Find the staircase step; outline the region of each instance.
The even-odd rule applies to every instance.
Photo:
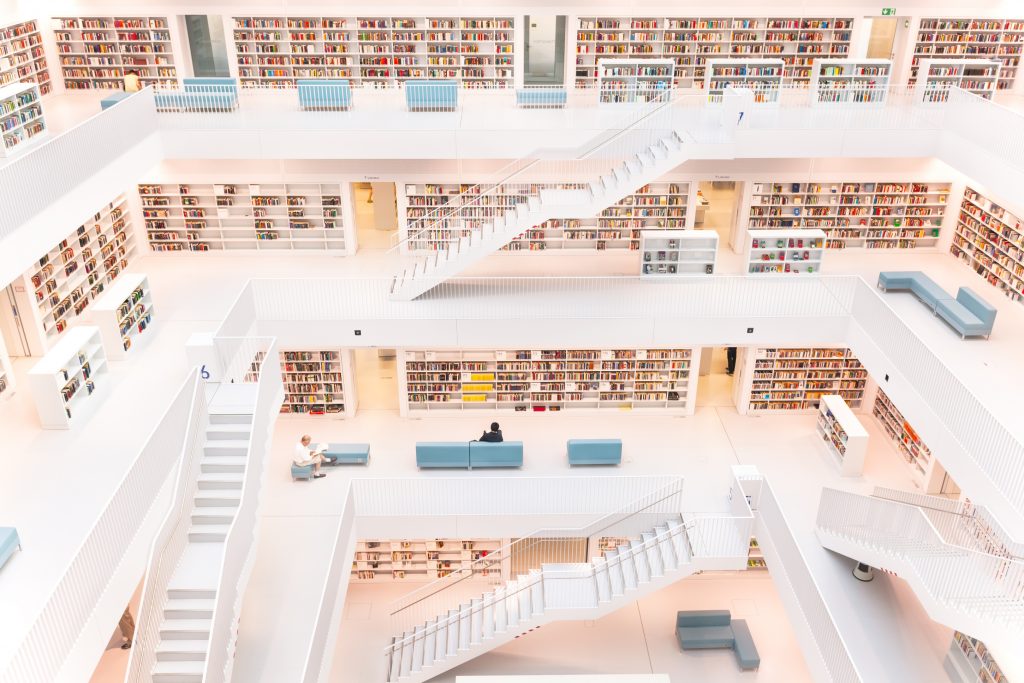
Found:
[[[194,500],[196,507],[236,507],[240,504],[241,491],[236,489],[226,490],[201,490],[195,491]]]
[[[216,599],[216,591],[211,589],[187,588],[169,588],[167,591],[167,597],[172,600],[183,599]]]
[[[213,525],[230,524],[234,519],[237,512],[237,507],[194,507],[191,513],[191,518],[193,526],[198,525]]]
[[[618,554],[620,558],[624,582],[624,587],[629,590],[636,589],[639,585],[638,571],[636,563],[629,546],[624,544],[618,547]]]
[[[611,549],[605,550],[605,558],[608,564],[609,575],[612,596],[619,596],[624,594],[625,588],[624,573],[622,567],[622,561],[617,550]]]
[[[204,640],[209,638],[211,625],[211,619],[175,619],[171,620],[165,620],[160,626],[159,632],[162,639],[172,640]]]
[[[671,540],[669,529],[667,525],[655,527],[655,533],[664,563],[665,571],[677,569],[680,565]]]
[[[240,456],[244,457],[248,454],[249,441],[233,439],[231,440],[208,440],[204,442],[204,455],[211,456]]]
[[[203,472],[199,476],[197,481],[199,490],[228,490],[241,489],[243,482],[243,474],[234,472],[222,473]]]
[[[230,525],[225,524],[221,525],[208,524],[194,525],[190,529],[188,535],[190,542],[209,543],[216,543],[223,542],[226,538]]]
[[[667,525],[672,535],[672,542],[679,564],[683,564],[689,562],[690,558],[685,535],[685,529],[681,518],[667,520]]]
[[[251,433],[251,424],[217,424],[208,426],[206,433],[207,441],[220,440],[247,440]]]
[[[202,683],[205,666],[205,661],[157,661],[154,665],[152,671],[152,683]]]
[[[246,414],[210,413],[209,420],[211,425],[237,424],[252,425],[252,415]]]
[[[630,547],[637,569],[638,579],[640,583],[645,583],[650,582],[652,574],[647,555],[643,543],[637,540],[630,540]]]
[[[209,598],[192,598],[188,599],[174,599],[168,600],[163,609],[165,619],[212,619],[215,599]]]
[[[661,556],[661,552],[654,533],[650,532],[643,532],[641,536],[652,578],[663,576],[665,572],[664,566],[664,562]]]
[[[201,473],[244,473],[247,462],[247,458],[230,455],[221,456],[207,455],[200,462]]]
[[[194,661],[205,662],[207,650],[209,644],[207,640],[163,640],[156,646],[155,653],[157,661]]]

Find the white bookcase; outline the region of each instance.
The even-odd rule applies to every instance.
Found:
[[[298,183],[278,184],[243,184],[151,183],[137,185],[150,249],[157,252],[214,252],[237,250],[278,253],[282,251],[298,252],[349,251],[350,240],[347,232],[341,184]]]
[[[130,70],[137,71],[143,85],[172,86],[178,84],[170,30],[167,17],[95,17],[59,17],[54,19],[54,31],[65,88],[69,90],[88,89],[121,89],[125,73]]]
[[[16,81],[37,83],[42,95],[48,94],[52,88],[41,35],[35,21],[32,20],[0,28],[0,85],[5,85]]]
[[[472,570],[472,579],[484,579],[491,583],[499,583],[504,579],[501,559],[495,559],[493,563],[487,561],[487,557],[503,547],[504,541],[500,539],[466,539],[439,538],[435,539],[418,539],[384,540],[374,539],[358,540],[350,577],[351,583],[364,583],[398,581],[419,582],[424,583],[447,576],[457,570]]]
[[[385,17],[329,17],[305,16],[284,16],[234,17],[233,42],[240,82],[243,87],[293,87],[297,78],[343,78],[362,85],[393,85],[409,78],[456,79],[465,87],[513,87],[515,80],[514,46],[516,42],[515,20],[508,16]]]
[[[904,181],[805,183],[797,182],[762,182],[753,183],[748,224],[751,239],[755,239],[765,229],[821,229],[826,235],[826,248],[833,249],[860,247],[878,249],[932,247],[937,245],[948,205],[951,183]]]
[[[853,409],[860,409],[868,379],[867,372],[848,348],[761,348],[749,350],[739,368],[739,392],[737,403],[740,412],[789,411],[816,411],[822,397],[826,395],[840,395]]]
[[[0,131],[2,131],[3,144],[0,148],[0,154],[6,157],[15,155],[44,139],[49,134],[42,107],[39,86],[33,83],[14,83],[0,88]]]
[[[990,284],[998,288],[1012,300],[1020,300],[1024,295],[1024,228],[1020,218],[1001,207],[968,186],[964,194],[951,247],[951,253],[966,263]]]
[[[670,59],[643,58],[598,59],[599,87],[599,101],[603,103],[627,103],[652,101],[673,87],[674,62]]]
[[[818,413],[816,417],[816,430],[826,450],[838,460],[841,476],[857,476],[862,475],[867,446],[868,434],[841,396],[835,395],[826,395],[821,397]]]
[[[90,407],[96,404],[95,380],[104,376],[108,370],[99,329],[92,326],[79,326],[68,332],[28,373],[28,383],[43,427],[49,429],[68,429],[90,411]]]
[[[287,350],[280,353],[285,398],[280,410],[281,415],[350,417],[355,414],[356,402],[355,392],[351,380],[353,374],[352,351],[338,349],[318,350]]]
[[[991,99],[996,90],[1001,65],[998,61],[979,59],[924,59],[919,62],[915,88],[917,101],[928,104],[947,102],[949,89],[955,86],[987,99]]]
[[[645,278],[658,279],[658,278],[714,274],[718,247],[719,235],[715,230],[690,230],[686,231],[658,230],[643,230],[641,234],[641,276]]]
[[[920,63],[925,59],[940,58],[946,60],[981,58],[1001,61],[997,89],[1010,89],[1014,87],[1024,46],[1024,19],[939,18],[922,18],[919,24],[908,85],[914,85],[918,75]]]
[[[820,59],[814,61],[811,88],[813,100],[817,104],[834,103],[843,103],[884,104],[887,98],[893,66],[891,60],[879,59]]]
[[[720,99],[727,87],[746,88],[753,90],[755,103],[777,103],[785,71],[785,64],[782,59],[768,58],[708,59],[705,74],[705,88],[710,99]]]
[[[747,272],[751,274],[764,274],[803,275],[820,273],[825,250],[826,236],[821,229],[790,229],[788,230],[761,230],[753,231],[748,234],[747,263]]]
[[[937,493],[941,485],[941,477],[933,476],[935,462],[927,446],[884,392],[880,388],[876,395],[872,412],[910,469],[915,482],[927,493]]]
[[[99,328],[107,358],[111,360],[124,360],[133,349],[137,348],[140,338],[147,339],[153,335],[147,333],[152,322],[154,307],[151,287],[146,274],[136,273],[125,273],[112,284],[103,295],[97,299],[91,310],[91,322]]]
[[[951,676],[950,680],[956,683],[1007,683],[1008,679],[1002,671],[984,642],[955,630],[954,636],[944,662],[944,667]]]
[[[691,371],[692,349],[611,350],[589,349],[556,349],[552,350],[509,350],[487,351],[403,350],[399,352],[399,374],[401,385],[401,413],[406,416],[442,415],[471,410],[495,412],[536,412],[620,410],[685,415],[693,414],[697,373]]]

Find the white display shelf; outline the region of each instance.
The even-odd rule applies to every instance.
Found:
[[[470,410],[497,412],[539,412],[620,410],[685,415],[693,414],[697,373],[691,372],[692,349],[617,350],[563,349],[553,350],[447,351],[405,350],[400,352],[401,411],[403,415],[441,415]]]
[[[765,229],[821,229],[826,235],[826,248],[833,249],[860,247],[878,249],[932,247],[937,245],[951,190],[951,183],[871,181],[821,183],[779,182],[757,182],[753,183],[748,228],[752,240]]]
[[[893,442],[910,469],[915,480],[919,486],[927,489],[933,463],[931,452],[884,392],[880,389],[876,395],[872,412],[881,424],[889,439]]]
[[[137,185],[150,249],[156,252],[216,252],[236,250],[279,253],[283,251],[296,252],[349,251],[341,184],[296,183],[282,184],[248,184],[150,183]]]
[[[756,16],[725,18],[677,17],[659,18],[648,15],[643,17],[588,16],[579,18],[576,30],[576,52],[575,83],[577,88],[595,87],[599,79],[598,60],[617,57],[634,58],[672,59],[676,88],[704,87],[707,74],[707,60],[727,58],[747,59],[759,57],[781,59],[785,66],[782,77],[784,83],[806,84],[810,83],[812,60],[824,57],[843,57],[849,54],[853,18],[799,17],[760,17]]]
[[[763,552],[756,538],[751,536],[749,544],[747,566],[747,570],[764,571],[768,569]]]
[[[7,26],[0,30],[0,86],[18,81],[36,83],[42,95],[48,94],[52,88],[41,35],[38,30],[36,21],[32,20]]]
[[[170,30],[166,17],[90,17],[54,17],[54,31],[64,85],[67,90],[90,89],[122,90],[124,74],[130,70],[137,71],[142,85],[171,86],[178,84]]]
[[[280,353],[285,398],[280,410],[281,415],[344,417],[351,417],[355,411],[355,395],[351,380],[353,376],[352,351],[346,350],[319,350],[287,350]]]
[[[502,562],[496,559],[492,564],[486,561],[487,556],[504,547],[501,539],[461,539],[439,538],[433,539],[380,540],[373,539],[358,540],[350,576],[351,583],[366,583],[395,581],[426,582],[441,578],[460,570],[472,571],[472,579],[485,579],[492,583],[500,583],[503,579]]]
[[[856,103],[882,105],[886,102],[893,66],[891,60],[879,59],[820,59],[814,61],[811,88],[814,103],[818,104],[839,103]]]
[[[816,432],[821,438],[825,449],[838,460],[841,476],[858,476],[862,475],[867,446],[868,434],[841,396],[835,395],[826,395],[821,397],[818,414],[816,418]]]
[[[137,347],[140,339],[148,339],[153,336],[148,333],[154,310],[152,290],[146,275],[138,273],[125,273],[98,298],[91,309],[91,322],[99,328],[107,357],[111,360],[123,360]]]
[[[755,103],[777,103],[785,71],[784,60],[772,58],[757,59],[753,58],[732,59],[708,59],[706,66],[704,87],[708,92],[708,97],[712,99],[720,99],[727,87],[752,89]]]
[[[96,378],[105,375],[108,369],[99,329],[92,326],[79,326],[70,331],[28,373],[28,383],[43,427],[49,429],[68,429],[89,413],[97,398],[94,392]]]
[[[859,410],[869,375],[858,360],[848,348],[762,348],[749,355],[752,362],[749,368],[749,393],[746,407],[750,412],[769,411],[804,411],[817,410],[822,397],[826,395],[839,395],[850,406]]]
[[[719,240],[719,234],[713,230],[672,231],[668,230],[643,230],[641,234],[641,276],[645,278],[659,279],[659,278],[714,274]]]
[[[1024,46],[1024,20],[1019,19],[965,18],[921,18],[919,25],[908,84],[915,85],[921,61],[931,58],[940,58],[945,60],[966,59],[990,59],[1000,61],[997,89],[1010,89],[1014,87]]]
[[[791,229],[789,230],[762,230],[752,231],[748,234],[747,261],[747,272],[751,274],[768,274],[797,275],[820,274],[825,250],[826,234],[820,229]]]
[[[339,78],[369,86],[399,83],[408,79],[456,79],[465,87],[514,87],[515,20],[510,17],[479,16],[469,17],[325,17],[308,16],[287,16],[234,17],[233,41],[241,87],[294,87],[296,79],[319,78]]]
[[[996,91],[1001,63],[993,60],[975,59],[923,59],[918,66],[918,75],[916,79],[915,98],[918,102],[929,104],[943,103],[947,101],[949,89],[956,86],[989,100]]]
[[[670,59],[643,58],[598,59],[599,87],[599,101],[603,103],[628,103],[653,101],[673,87],[674,62]]]
[[[998,288],[1012,300],[1020,300],[1024,295],[1024,228],[1020,219],[971,188],[966,187],[951,247],[951,253],[965,262],[990,284]]]
[[[47,137],[48,130],[43,111],[39,86],[34,83],[14,83],[0,88],[0,132],[3,142],[0,146],[0,155],[8,157],[18,154],[36,144]]]

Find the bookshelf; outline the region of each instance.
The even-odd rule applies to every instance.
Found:
[[[95,378],[104,376],[108,370],[99,329],[91,326],[80,326],[73,329],[50,350],[28,373],[28,383],[43,427],[49,429],[68,429],[79,421],[94,403]]]
[[[915,85],[921,62],[927,59],[955,60],[977,58],[999,60],[997,89],[1010,89],[1014,86],[1024,45],[1024,20],[1018,19],[925,18],[921,18],[919,25],[908,84]]]
[[[642,58],[598,59],[599,87],[599,101],[603,103],[623,103],[648,102],[656,99],[661,94],[673,87],[674,63],[671,59]]]
[[[754,570],[767,571],[768,568],[761,548],[756,537],[751,537],[749,542],[748,553],[747,570]]]
[[[1019,218],[968,186],[964,193],[951,246],[951,253],[966,263],[990,284],[998,288],[1012,300],[1020,300],[1024,295],[1024,229]]]
[[[25,273],[25,286],[36,306],[44,346],[66,330],[72,320],[80,315],[128,265],[135,252],[135,243],[131,238],[124,195],[120,195],[45,254]]]
[[[514,87],[515,20],[509,16],[385,17],[260,16],[233,18],[233,41],[241,87],[293,87],[297,78],[343,78],[365,86],[388,86],[413,78],[456,79],[465,87]]]
[[[349,251],[341,184],[296,183],[282,184],[243,184],[150,183],[137,185],[150,249],[155,252],[216,252],[234,250],[265,252],[294,252]]]
[[[545,413],[549,412],[617,410],[685,415],[693,414],[697,373],[691,373],[692,349],[605,349],[537,349],[531,350],[464,351],[446,350],[405,350],[400,353],[401,410],[404,416],[441,415],[470,411]]]
[[[708,59],[706,65],[704,86],[710,99],[721,99],[726,88],[731,87],[752,89],[754,93],[754,103],[774,103],[778,101],[785,70],[785,63],[780,59],[766,58],[762,59],[744,58],[742,59]]]
[[[748,233],[747,264],[747,272],[751,274],[777,274],[788,275],[820,273],[825,249],[826,235],[821,229],[804,229],[774,230],[759,230]]]
[[[64,85],[67,90],[96,89],[121,90],[125,73],[130,70],[137,70],[142,85],[174,86],[178,83],[169,25],[166,17],[115,17],[59,17],[54,19],[54,31]]]
[[[862,473],[867,446],[868,434],[864,427],[854,415],[842,397],[837,395],[823,395],[819,403],[819,409],[816,419],[816,432],[821,437],[825,450],[836,458],[840,466],[841,476],[858,476]]]
[[[987,99],[991,99],[996,89],[1000,65],[997,61],[979,59],[924,59],[919,62],[915,98],[920,102],[928,104],[946,102],[948,98],[948,90],[955,86]]]
[[[832,103],[849,103],[884,104],[887,98],[893,66],[891,60],[879,59],[817,59],[813,64],[811,87],[814,102],[819,104]]]
[[[501,539],[465,539],[437,538],[390,540],[376,539],[358,540],[350,577],[351,583],[367,583],[393,581],[426,582],[445,577],[457,570],[472,570],[472,579],[486,579],[492,583],[502,582],[502,563],[497,558],[493,564],[479,561],[503,547]]]
[[[140,339],[149,339],[153,335],[146,334],[152,322],[153,306],[152,289],[146,275],[138,273],[125,273],[98,298],[91,309],[91,322],[99,328],[106,355],[109,360],[124,360],[137,345]]]
[[[749,355],[753,362],[750,372],[750,391],[746,408],[751,412],[772,411],[804,411],[817,410],[822,397],[826,395],[839,395],[853,410],[861,407],[867,381],[867,372],[848,348],[759,348]]]
[[[353,377],[352,351],[335,350],[289,350],[280,352],[285,398],[280,410],[280,414],[312,416],[351,417],[355,408],[354,393],[348,379]]]
[[[930,493],[932,493],[930,484],[933,460],[929,449],[884,392],[879,388],[873,406],[872,413],[909,467],[916,483]]]
[[[641,235],[641,277],[654,279],[658,278],[714,274],[718,247],[719,235],[715,230],[642,230]]]
[[[1003,673],[984,643],[958,631],[954,631],[954,636],[945,662],[947,671],[953,674],[957,678],[950,678],[960,683],[1007,683],[1008,679]],[[954,670],[949,670],[950,664]]]
[[[39,86],[33,83],[14,83],[0,88],[0,131],[4,142],[0,150],[0,155],[7,157],[17,154],[37,143],[48,135],[48,130],[42,107]]]
[[[17,81],[36,83],[42,96],[51,92],[52,86],[41,36],[36,21],[32,20],[0,28],[0,87]]]
[[[710,59],[774,58],[783,60],[782,83],[810,84],[812,61],[825,57],[844,57],[849,55],[853,18],[815,17],[650,17],[585,16],[577,18],[575,84],[577,88],[597,87],[599,78],[599,61],[608,58],[633,58],[670,59],[674,64],[675,86],[681,88],[703,88],[706,78],[706,62]]]
[[[904,181],[860,181],[823,183],[777,182],[753,182],[748,228],[751,239],[757,238],[763,229],[813,229],[825,231],[827,249],[858,247],[884,249],[906,249],[937,246],[948,203],[951,183]]]

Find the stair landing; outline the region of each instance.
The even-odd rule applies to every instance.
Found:
[[[224,548],[224,543],[189,543],[185,548],[181,559],[168,584],[168,589],[215,590],[217,587]]]

